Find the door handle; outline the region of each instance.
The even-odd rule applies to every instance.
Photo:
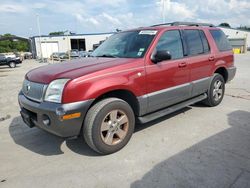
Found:
[[[212,56],[207,59],[210,61],[214,61],[216,59],[214,58],[216,57]]]
[[[188,66],[187,65],[187,63],[186,62],[182,62],[178,64],[179,69],[180,68]]]

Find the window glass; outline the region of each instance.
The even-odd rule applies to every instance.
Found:
[[[169,51],[171,55],[171,59],[178,59],[183,57],[183,48],[180,33],[178,30],[171,30],[173,31],[168,31],[163,34],[159,40],[157,45],[156,48],[159,51],[165,51],[163,50]]]
[[[129,58],[140,58],[144,56],[148,48],[151,43],[157,32],[156,30],[144,30],[140,31],[131,31],[121,32],[114,35],[110,37],[97,48],[91,55],[97,57],[108,57]]]
[[[209,52],[210,50],[210,48],[206,37],[203,31],[200,30],[200,34],[202,41],[204,52],[205,53]]]
[[[232,49],[232,48],[225,34],[220,30],[210,30],[210,34],[211,33],[213,38],[214,38],[216,44],[220,52],[221,51],[227,51]]]
[[[202,54],[203,52],[203,46],[201,38],[199,32],[199,30],[184,30],[184,32],[186,39],[189,55],[195,55]]]

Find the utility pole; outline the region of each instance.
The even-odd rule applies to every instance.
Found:
[[[169,5],[169,0],[161,0],[162,4],[162,20],[164,24],[166,21],[166,6]]]
[[[63,32],[65,33],[64,34],[68,32],[69,33],[65,35],[67,35],[67,45],[68,51],[68,55],[69,61],[71,59],[70,54],[70,46],[69,48],[70,41],[69,36],[70,32],[71,31],[67,30]]]
[[[39,16],[40,15],[36,14],[37,21],[37,25],[39,34],[39,38],[40,48],[41,57],[43,64],[44,62],[43,54],[42,50],[41,39],[41,35],[40,22]]]
[[[162,20],[164,24],[166,21],[165,13],[166,7],[166,1],[164,0],[162,0]]]

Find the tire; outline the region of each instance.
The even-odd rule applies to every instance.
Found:
[[[9,62],[9,67],[11,68],[15,68],[16,67],[16,63],[12,61],[13,62]]]
[[[92,149],[101,154],[110,154],[118,151],[126,145],[130,139],[134,131],[135,123],[135,118],[134,113],[132,109],[128,103],[120,99],[116,98],[108,98],[100,101],[90,108],[88,112],[84,121],[83,130],[83,135],[86,142]]]
[[[223,99],[225,91],[225,81],[222,75],[215,73],[211,82],[210,85],[209,89],[207,94],[208,94],[207,100],[206,98],[203,103],[207,105],[208,106],[213,107],[219,105]]]

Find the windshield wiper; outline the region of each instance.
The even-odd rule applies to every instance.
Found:
[[[94,56],[96,57],[106,57],[110,58],[114,58],[118,57],[110,54],[105,54],[101,55]]]

